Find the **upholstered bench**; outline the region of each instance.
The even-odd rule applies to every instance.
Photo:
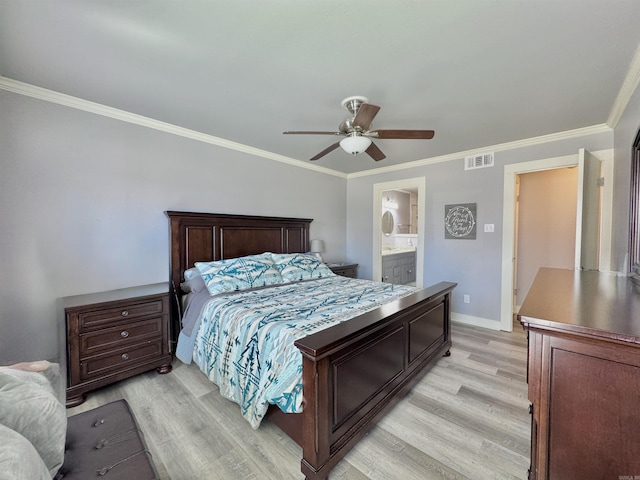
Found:
[[[127,402],[122,399],[73,416],[68,418],[64,463],[56,475],[55,480],[84,480],[94,478],[104,478],[108,480],[156,480],[158,476],[142,433]]]
[[[85,480],[94,479],[117,480],[158,480],[158,476],[142,433],[127,402],[119,400],[67,418],[64,403],[64,390],[60,377],[58,365],[47,362],[35,362],[0,368],[0,480]]]

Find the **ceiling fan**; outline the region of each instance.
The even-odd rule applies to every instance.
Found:
[[[340,124],[337,132],[323,131],[286,131],[282,134],[299,134],[332,135],[345,136],[342,140],[331,145],[310,159],[312,161],[317,160],[339,147],[348,153],[355,155],[364,152],[376,161],[383,160],[387,156],[372,142],[372,138],[385,139],[431,139],[434,135],[434,130],[384,130],[371,128],[372,121],[381,107],[368,103],[368,98],[361,96],[352,96],[342,100],[342,106],[348,110],[353,116]]]

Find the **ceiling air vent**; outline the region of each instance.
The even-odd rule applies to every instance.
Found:
[[[474,169],[494,166],[494,152],[489,152],[491,153],[487,153],[471,156],[465,157],[465,170],[469,170]]]

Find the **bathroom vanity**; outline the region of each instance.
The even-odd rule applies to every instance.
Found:
[[[416,281],[416,252],[415,247],[410,247],[391,246],[382,248],[382,281],[397,284],[408,284]]]

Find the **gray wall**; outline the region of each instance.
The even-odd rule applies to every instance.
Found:
[[[324,256],[328,261],[345,259],[346,179],[257,157],[0,90],[0,305],[0,363],[57,357],[56,299],[60,297],[168,281],[168,222],[163,211],[178,210],[313,218],[311,237],[324,239],[327,251]]]
[[[453,312],[480,318],[495,323],[495,329],[499,326],[500,315],[504,165],[515,163],[577,154],[580,147],[595,151],[613,148],[613,133],[605,133],[495,153],[495,167],[465,171],[462,159],[397,171],[390,173],[352,178],[348,181],[347,232],[347,259],[360,264],[359,275],[364,278],[372,278],[372,216],[373,184],[426,176],[425,248],[424,253],[424,286],[444,280],[459,283],[453,295]],[[477,240],[444,240],[444,205],[456,203],[477,203]],[[494,223],[496,233],[484,233],[481,226],[486,223]],[[468,305],[462,302],[464,293],[470,295],[471,301]]]
[[[627,254],[630,148],[640,124],[640,91],[636,91],[614,132],[496,153],[496,167],[465,172],[460,160],[375,175],[344,179],[260,158],[10,93],[0,90],[0,363],[54,357],[57,353],[55,301],[60,297],[165,281],[168,277],[168,230],[165,209],[315,218],[310,235],[326,242],[325,260],[345,260],[360,263],[360,277],[372,277],[372,204],[374,183],[426,176],[426,236],[424,270],[425,286],[444,279],[460,283],[453,298],[455,312],[499,322],[501,276],[503,167],[507,164],[573,154],[583,147],[593,151],[615,147],[615,173],[612,268],[623,271]],[[478,203],[478,224],[495,223],[495,233],[485,234],[480,227],[477,240],[445,240],[442,223],[445,203]],[[471,304],[462,303],[463,293],[471,296]]]

